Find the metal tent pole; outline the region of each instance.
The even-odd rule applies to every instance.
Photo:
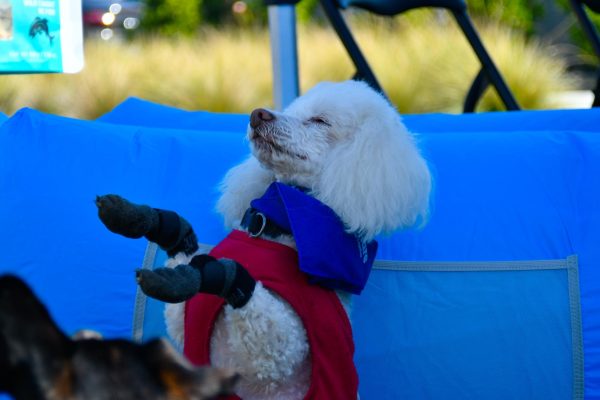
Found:
[[[268,5],[269,28],[271,45],[271,51],[273,74],[273,96],[275,109],[282,110],[290,104],[299,94],[298,62],[297,51],[296,21],[295,4],[298,0],[278,1],[276,0],[265,1]]]

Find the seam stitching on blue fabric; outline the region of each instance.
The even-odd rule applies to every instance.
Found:
[[[573,374],[573,400],[583,400],[585,388],[584,381],[584,361],[583,340],[581,311],[578,268],[578,259],[577,255],[572,255],[567,258],[568,268],[568,284],[569,298],[571,329]]]
[[[558,259],[560,260],[502,261],[459,261],[455,262],[451,261],[405,261],[383,260],[376,260],[373,269],[382,270],[413,271],[444,272],[497,271],[539,270],[547,270],[568,269],[568,259]]]

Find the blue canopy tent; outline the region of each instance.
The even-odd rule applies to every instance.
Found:
[[[420,133],[419,142],[433,169],[436,183],[430,223],[423,229],[381,237],[377,265],[363,294],[356,298],[352,317],[356,339],[361,399],[584,399],[600,399],[600,110],[540,111],[453,116],[440,114],[406,116],[404,120],[411,130]],[[44,300],[61,326],[70,333],[82,328],[96,329],[107,337],[132,337],[134,319],[144,338],[160,333],[160,315],[151,307],[136,310],[136,289],[133,270],[142,265],[147,244],[144,240],[130,240],[109,233],[97,219],[94,199],[97,194],[118,193],[135,201],[178,211],[192,222],[202,243],[214,244],[225,234],[220,217],[213,211],[217,185],[227,169],[244,159],[248,152],[244,137],[247,116],[189,112],[130,98],[98,121],[81,121],[23,109],[0,126],[0,240],[3,248],[0,272],[12,272],[24,277]],[[160,257],[145,259],[157,264]]]

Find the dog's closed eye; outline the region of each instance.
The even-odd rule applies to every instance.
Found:
[[[310,123],[326,125],[327,126],[331,126],[330,124],[324,117],[320,116],[314,116],[316,117],[312,117],[308,120]]]

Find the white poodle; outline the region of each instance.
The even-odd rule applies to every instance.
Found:
[[[239,372],[242,377],[236,393],[245,400],[259,399],[356,398],[358,381],[352,359],[353,347],[348,316],[351,294],[360,292],[366,281],[376,250],[375,235],[424,221],[427,214],[431,180],[427,165],[397,112],[384,97],[362,82],[349,81],[340,83],[321,83],[296,100],[282,113],[259,108],[252,112],[247,134],[252,153],[247,160],[229,171],[222,184],[222,194],[217,206],[233,234],[206,257],[195,245],[195,236],[186,221],[171,212],[133,205],[115,194],[98,198],[100,217],[110,230],[132,237],[144,236],[165,248],[171,257],[165,269],[138,272],[138,281],[147,294],[172,303],[166,310],[168,330],[173,338],[184,346],[184,352],[193,362],[207,362]],[[255,243],[277,254],[273,262],[251,249]],[[230,247],[238,243],[242,246],[233,256]],[[202,293],[183,303],[198,291]]]

